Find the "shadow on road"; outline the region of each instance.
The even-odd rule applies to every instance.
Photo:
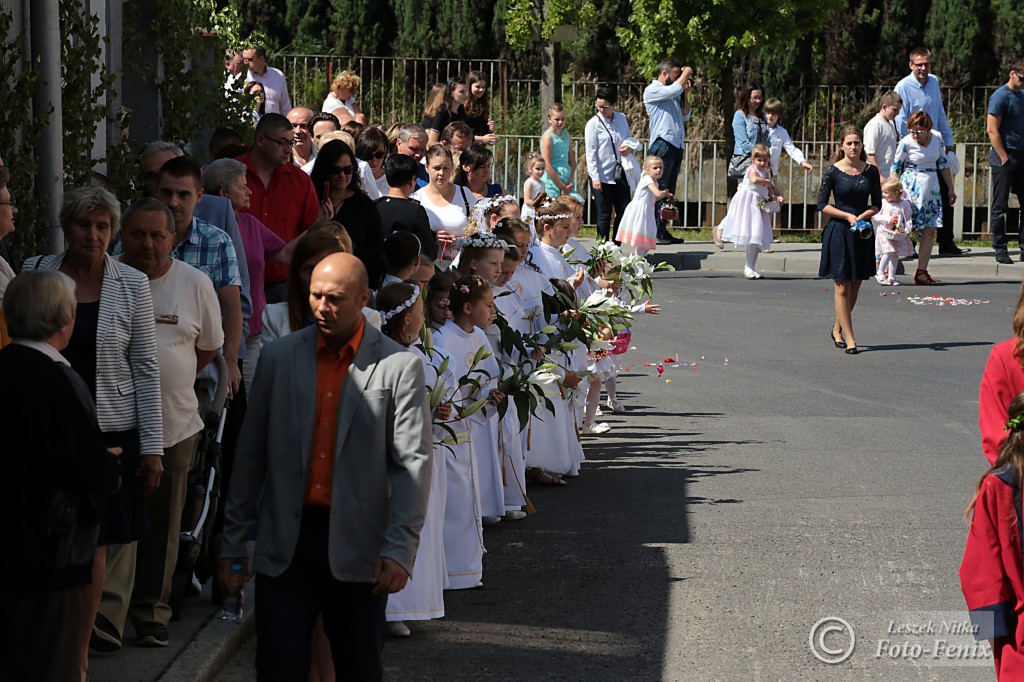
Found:
[[[893,351],[928,349],[935,351],[945,351],[952,348],[979,346],[990,346],[993,344],[989,341],[979,341],[977,342],[954,342],[946,343],[938,342],[923,344],[898,344],[878,345],[862,346],[860,350],[864,352]]]
[[[738,504],[741,500],[688,497],[688,484],[696,479],[752,471],[748,469],[690,464],[699,454],[736,441],[700,440],[702,434],[669,429],[631,433],[619,426],[614,438],[586,439],[588,459],[580,475],[563,488],[534,485],[528,492],[539,513],[520,522],[503,522],[486,530],[484,589],[446,593],[446,619],[410,624],[415,636],[406,640],[390,640],[384,653],[389,679],[402,680],[586,680],[591,681],[656,680],[662,677],[670,603],[669,586],[679,578],[670,575],[662,546],[690,542],[688,515],[691,504]]]

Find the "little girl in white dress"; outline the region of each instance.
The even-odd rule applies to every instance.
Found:
[[[544,185],[542,181],[546,167],[544,159],[537,152],[530,152],[527,161],[527,169],[529,174],[523,185],[523,201],[520,218],[529,225],[533,231],[533,219],[536,214],[534,203],[536,199],[544,190]]]
[[[781,203],[784,199],[771,180],[770,149],[766,145],[756,144],[751,153],[751,164],[730,203],[727,214],[720,226],[721,240],[731,242],[736,248],[746,247],[744,275],[747,279],[761,279],[762,275],[756,271],[756,261],[761,250],[770,249],[773,238],[769,213],[773,202]]]
[[[655,202],[673,196],[668,189],[659,189],[658,182],[663,172],[663,161],[659,156],[649,155],[644,159],[644,175],[640,178],[633,198],[624,211],[615,239],[624,247],[632,247],[640,257],[655,250],[657,229],[655,210]]]
[[[893,178],[882,183],[882,191],[883,199],[880,211],[871,219],[875,229],[875,252],[879,255],[876,278],[877,282],[884,286],[896,286],[900,283],[895,278],[897,265],[900,258],[913,256],[914,248],[909,235],[914,226],[913,217],[913,205],[905,198],[902,184],[900,180]],[[888,230],[903,238],[891,238],[882,232]]]

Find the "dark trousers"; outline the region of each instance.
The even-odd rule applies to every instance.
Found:
[[[0,632],[4,633],[0,640],[0,682],[22,682],[28,680],[43,682],[65,682],[79,679],[80,673],[81,636],[80,627],[88,607],[88,586],[39,594],[26,590],[18,590],[19,585],[7,585],[0,595]]]
[[[317,616],[322,614],[324,630],[330,642],[337,680],[378,681],[383,679],[382,651],[386,635],[386,596],[373,595],[371,583],[351,583],[338,581],[331,573],[328,556],[328,510],[304,509],[296,550],[290,565],[280,576],[256,575],[256,589],[259,603],[255,613],[257,641],[256,664],[258,682],[291,682],[308,679],[311,660],[311,639]]]
[[[937,241],[939,252],[950,251],[955,248],[954,233],[953,229],[954,217],[953,207],[949,202],[948,193],[949,189],[941,172],[936,172],[938,179],[942,203],[942,210],[943,226],[937,229]]]
[[[592,190],[592,194],[597,207],[597,216],[596,227],[599,240],[606,240],[613,238],[618,228],[624,211],[630,200],[629,185],[601,183],[601,191]],[[615,213],[614,226],[611,218],[613,209]]]
[[[669,143],[659,137],[649,148],[649,154],[660,157],[663,163],[663,173],[658,183],[660,189],[667,189],[675,195],[677,186],[678,176],[683,158],[683,150]],[[660,209],[667,200],[658,201],[655,212],[658,236],[664,235],[666,231],[666,221],[662,219]]]
[[[990,163],[992,171],[992,189],[991,222],[989,227],[992,238],[992,244],[996,253],[1006,253],[1008,248],[1008,240],[1006,234],[1006,215],[1008,207],[1009,195],[1012,191],[1020,200],[1024,195],[1024,152],[1015,152],[1010,155],[1005,164],[1001,164],[995,153],[990,152]],[[1021,239],[1018,234],[1018,244]]]

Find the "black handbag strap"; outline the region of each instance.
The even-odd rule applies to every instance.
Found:
[[[614,138],[611,131],[609,126],[602,120],[603,116],[599,113],[594,115],[603,126],[607,132],[615,155],[615,164],[621,164],[621,158],[617,149],[615,145]]]
[[[469,217],[470,211],[467,196],[466,198],[465,188],[459,184],[460,193],[464,204],[464,211],[467,218]]]

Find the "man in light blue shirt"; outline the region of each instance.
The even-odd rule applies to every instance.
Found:
[[[918,47],[911,52],[909,58],[910,74],[896,84],[894,89],[902,99],[902,106],[896,119],[896,125],[901,139],[908,135],[907,121],[912,112],[921,111],[927,113],[933,122],[933,127],[941,135],[947,154],[954,151],[954,138],[944,110],[938,77],[931,73],[931,54],[928,48]],[[957,256],[967,254],[971,249],[962,249],[956,246],[953,236],[953,211],[948,199],[948,189],[941,174],[938,175],[943,207],[943,226],[939,228],[937,237],[940,256]]]
[[[685,96],[691,87],[690,78],[693,71],[691,67],[682,67],[679,61],[672,57],[666,57],[658,64],[659,76],[644,90],[643,99],[650,120],[649,153],[661,157],[665,171],[659,181],[659,188],[667,188],[675,195],[678,175],[682,159],[685,142],[685,123],[690,117],[690,105]],[[684,240],[671,236],[660,214],[662,201],[658,203],[656,214],[658,244],[680,243]]]

